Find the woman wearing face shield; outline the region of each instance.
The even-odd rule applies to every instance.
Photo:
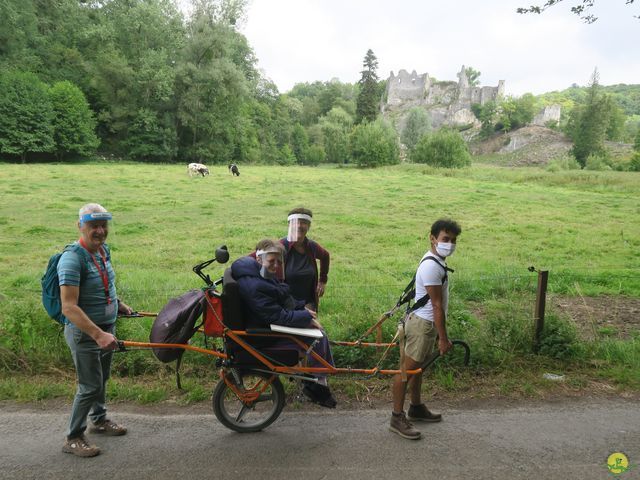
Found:
[[[280,242],[266,239],[259,242],[256,248],[255,259],[250,256],[242,257],[234,262],[231,267],[231,272],[238,285],[247,320],[247,328],[264,328],[273,324],[298,328],[322,328],[317,319],[316,312],[306,306],[304,301],[294,299],[290,294],[289,286],[277,280],[277,270],[282,267],[284,250]],[[317,375],[318,382],[306,382],[303,391],[312,401],[326,407],[334,408],[337,402],[328,388],[326,375]],[[314,351],[330,364],[334,365],[329,343],[325,333],[314,347]],[[278,339],[276,343],[269,346],[287,349],[301,349],[298,345],[286,339]],[[309,355],[309,366],[321,368],[325,366]]]
[[[318,310],[319,300],[324,294],[327,281],[330,262],[330,253],[317,243],[307,237],[312,221],[312,212],[308,209],[300,207],[290,211],[288,217],[288,235],[280,241],[285,249],[284,273],[280,277],[291,287],[291,295],[298,300],[302,300],[313,310]],[[317,261],[321,262],[318,270]]]

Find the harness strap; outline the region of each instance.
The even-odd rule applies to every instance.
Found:
[[[454,270],[450,268],[443,264],[434,257],[428,256],[422,259],[418,267],[426,260],[428,259],[433,261],[441,267],[444,271],[444,275],[442,278],[442,285],[448,280],[448,272],[454,272]],[[427,304],[430,298],[428,293],[427,293],[412,305],[412,306],[407,308],[407,314],[413,312],[418,309],[421,308]],[[412,295],[405,301],[410,302],[411,296],[415,296],[415,288],[412,289]],[[413,282],[415,285],[415,276]]]
[[[404,327],[405,328],[405,316],[401,321],[396,335],[397,335],[399,340],[400,356],[400,362],[401,378],[403,383],[407,383],[407,377],[405,361],[405,349],[406,343]]]

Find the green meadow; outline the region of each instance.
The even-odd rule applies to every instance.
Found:
[[[634,173],[579,171],[550,172],[536,168],[513,169],[477,164],[468,169],[448,170],[416,165],[402,165],[379,169],[241,166],[241,177],[232,177],[225,166],[212,166],[210,176],[189,178],[184,165],[125,163],[81,163],[73,164],[0,165],[0,399],[62,395],[59,389],[41,387],[61,377],[72,383],[72,364],[58,325],[47,317],[40,303],[40,278],[50,256],[77,238],[76,221],[78,208],[86,202],[101,202],[114,216],[109,237],[119,296],[137,310],[159,311],[169,298],[204,285],[190,270],[196,264],[212,257],[216,246],[227,245],[232,260],[251,251],[260,238],[285,236],[287,211],[298,205],[313,209],[314,219],[309,235],[332,253],[327,292],[321,302],[320,319],[333,339],[355,339],[394,305],[428,245],[429,225],[441,216],[456,219],[463,228],[455,255],[448,262],[452,268],[449,328],[452,337],[465,339],[472,347],[472,366],[463,369],[456,354],[439,362],[434,375],[439,389],[458,392],[487,381],[505,395],[514,391],[528,396],[546,387],[541,372],[573,372],[566,387],[579,389],[597,380],[618,389],[640,389],[640,333],[637,328],[624,338],[569,317],[549,300],[557,297],[640,298],[640,175]],[[128,379],[168,371],[148,351],[135,351],[117,356],[112,396],[125,399],[133,389]],[[528,271],[528,267],[550,271],[546,322],[539,355],[531,352],[537,274]],[[381,352],[343,348],[335,348],[337,364],[358,366],[375,365]],[[151,319],[121,319],[118,325],[119,339],[147,340]],[[212,360],[189,352],[185,357],[186,375],[216,375]],[[40,378],[28,394],[20,393],[18,377]],[[391,338],[395,329],[395,318],[384,324],[385,338]],[[224,267],[214,264],[206,271],[214,278],[221,275]],[[130,397],[148,399],[150,390]],[[382,362],[391,365],[397,360],[392,354]],[[586,339],[584,329],[596,332]]]

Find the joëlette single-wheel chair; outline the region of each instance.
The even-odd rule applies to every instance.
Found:
[[[323,336],[321,330],[292,328],[273,325],[268,329],[247,329],[237,282],[232,277],[230,268],[225,270],[223,277],[214,282],[202,270],[214,262],[227,263],[229,255],[225,246],[217,248],[215,258],[196,265],[192,270],[208,284],[203,290],[202,322],[182,335],[180,343],[169,343],[120,341],[120,352],[130,348],[152,348],[156,354],[178,350],[189,350],[216,357],[220,372],[220,379],[213,392],[213,409],[217,418],[224,426],[241,433],[260,431],[274,422],[280,416],[285,404],[285,392],[279,377],[283,376],[302,381],[316,381],[314,374],[332,375],[337,374],[394,375],[402,371],[376,368],[341,368],[332,366],[313,350],[316,341]],[[394,341],[386,343],[379,341],[381,334],[380,326],[384,319],[391,317],[400,306],[400,299],[397,305],[387,313],[357,341],[332,341],[331,344],[352,347],[376,347],[385,349],[383,356],[392,348],[397,347],[398,343]],[[217,350],[193,346],[187,342],[196,331],[208,337],[221,337],[223,346]],[[422,374],[423,370],[439,356],[436,352],[421,368],[404,372],[407,376]],[[271,345],[275,339],[287,339],[299,348],[284,348]],[[470,353],[468,345],[461,340],[454,340],[453,344],[464,348],[464,364],[468,365]],[[379,329],[378,341],[368,343],[361,340],[375,329]],[[305,360],[310,355],[320,363],[323,367],[307,367]],[[148,313],[135,313],[131,316],[156,316]],[[161,319],[162,311],[154,323]]]

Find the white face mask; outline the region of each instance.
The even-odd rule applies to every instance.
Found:
[[[452,243],[446,243],[438,242],[436,246],[436,252],[442,257],[446,257],[450,256],[454,253],[456,246],[456,244]]]

